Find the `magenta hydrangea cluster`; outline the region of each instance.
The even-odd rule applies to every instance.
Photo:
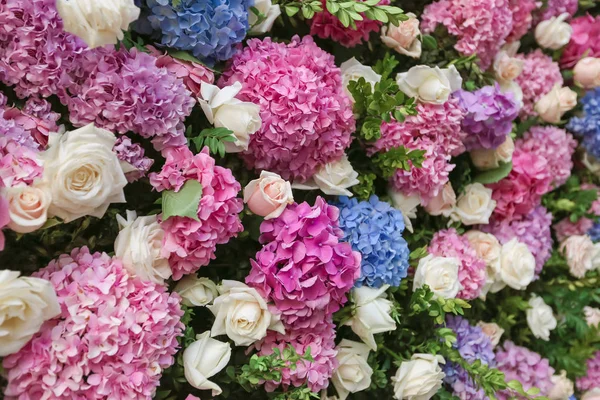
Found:
[[[577,12],[579,3],[578,0],[548,0],[540,10],[541,11],[534,16],[534,21],[536,24],[540,22],[551,18],[556,17],[564,13],[568,13],[571,17]]]
[[[570,23],[573,30],[570,41],[564,50],[560,61],[563,68],[572,68],[582,57],[600,57],[600,43],[597,39],[600,35],[600,16],[594,17],[588,14],[573,19]]]
[[[92,253],[85,247],[62,256],[34,275],[52,282],[61,308],[61,315],[45,323],[39,332],[18,352],[3,359],[8,383],[5,391],[6,399],[104,399],[108,398],[131,399],[147,399],[153,397],[164,369],[172,365],[178,346],[177,338],[181,336],[184,327],[180,320],[182,313],[178,293],[169,294],[165,287],[130,276],[122,265],[121,261],[104,253]]]
[[[541,396],[546,396],[552,388],[553,384],[551,378],[554,373],[554,369],[550,366],[549,361],[538,354],[524,347],[518,346],[510,341],[505,341],[501,348],[497,348],[496,355],[496,367],[505,374],[506,381],[517,380],[522,384],[524,390],[526,391],[534,387],[539,388]],[[506,400],[515,395],[505,391],[499,391],[496,396],[501,400]]]
[[[539,5],[538,1],[534,0],[509,0],[509,4],[512,14],[512,24],[513,22],[512,30],[506,40],[508,43],[520,40],[531,28],[533,20],[533,11],[537,9]]]
[[[200,267],[205,266],[215,257],[216,246],[227,242],[243,230],[239,215],[243,208],[243,201],[236,196],[242,188],[229,169],[215,165],[215,160],[210,156],[207,148],[195,155],[185,146],[165,151],[166,161],[160,173],[150,174],[150,182],[157,191],[170,190],[177,192],[189,180],[197,180],[202,186],[202,195],[198,210],[198,220],[190,218],[175,216],[162,221],[161,225],[165,232],[163,248],[164,256],[168,256],[174,279],[179,280],[185,275],[196,272]]]
[[[261,129],[250,137],[249,148],[242,155],[248,166],[257,170],[266,170],[280,174],[283,178],[303,181],[309,178],[324,164],[340,159],[351,142],[351,135],[356,127],[350,99],[343,90],[340,70],[335,65],[333,56],[320,49],[309,36],[302,38],[295,36],[289,44],[273,42],[270,38],[249,40],[245,49],[234,57],[219,81],[220,87],[239,82],[244,86],[237,98],[260,105],[262,124]]]
[[[592,358],[587,360],[587,371],[585,376],[577,379],[577,388],[581,391],[591,390],[595,388],[600,388],[600,351],[597,351]]]
[[[459,272],[458,276],[462,288],[457,297],[462,299],[469,300],[475,299],[481,294],[481,290],[485,284],[486,280],[486,262],[482,259],[478,258],[475,250],[466,237],[459,235],[455,228],[442,230],[435,233],[428,247],[428,252],[436,256],[447,257],[454,257],[460,261]]]

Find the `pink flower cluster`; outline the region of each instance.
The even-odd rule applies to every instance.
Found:
[[[40,118],[26,113],[24,108],[23,110],[13,107],[4,109],[3,117],[8,120],[12,120],[17,125],[29,133],[29,136],[33,138],[36,143],[40,145],[39,149],[44,149],[47,144],[50,132],[58,132],[58,127],[54,121]],[[54,113],[47,115],[51,118],[55,118]]]
[[[10,222],[9,209],[9,205],[7,200],[0,195],[0,251],[3,251],[5,246],[5,238],[4,234],[1,230]]]
[[[569,43],[562,53],[561,66],[565,68],[572,68],[582,57],[600,57],[600,42],[597,40],[600,35],[600,16],[594,17],[590,15],[585,15],[573,19],[570,24],[573,30]]]
[[[572,17],[577,11],[578,7],[578,0],[548,0],[544,7],[540,9],[541,13],[537,13],[539,14],[534,17],[535,24],[553,17],[556,17],[566,12]]]
[[[507,43],[520,40],[531,28],[533,20],[532,12],[538,8],[539,4],[537,0],[509,0],[509,4],[512,14],[512,23],[513,21],[512,31],[506,39]]]
[[[245,49],[235,56],[219,81],[221,87],[240,81],[243,87],[237,98],[260,105],[262,124],[261,129],[250,137],[249,149],[242,154],[248,166],[257,170],[266,170],[280,174],[285,179],[305,180],[312,176],[323,164],[340,159],[351,142],[351,133],[356,129],[350,100],[343,90],[340,70],[335,65],[333,56],[320,49],[309,36],[301,39],[296,35],[289,44],[272,42],[271,38],[249,40]]]
[[[125,162],[131,166],[135,170],[126,173],[126,177],[129,182],[133,182],[145,176],[155,161],[145,156],[145,151],[139,144],[133,143],[129,137],[125,136],[120,136],[117,140],[113,149],[119,159],[120,160]]]
[[[595,388],[600,388],[600,351],[597,351],[592,358],[587,360],[587,371],[586,376],[577,379],[577,388],[581,391],[591,390]]]
[[[154,395],[163,370],[173,364],[178,345],[177,338],[182,335],[180,299],[177,294],[169,294],[163,286],[129,276],[119,260],[102,253],[91,254],[87,248],[81,248],[59,258],[34,275],[40,278],[49,280],[55,288],[62,312],[58,318],[46,322],[39,333],[20,351],[5,358],[2,362],[7,374],[6,399],[100,399],[113,398],[146,400]]]
[[[573,222],[567,217],[554,225],[555,234],[559,243],[571,236],[584,235],[594,226],[594,221],[586,217],[581,217],[577,222]],[[600,216],[600,199],[595,200],[588,211],[591,215]],[[594,185],[589,184],[585,184],[580,187],[584,190],[599,190],[599,188]]]
[[[179,280],[185,275],[196,272],[200,267],[206,266],[214,257],[217,244],[224,244],[243,230],[239,215],[243,208],[243,201],[236,197],[241,188],[229,169],[215,165],[215,161],[209,154],[207,147],[200,153],[195,155],[185,146],[165,150],[166,161],[160,173],[150,174],[150,182],[157,191],[170,190],[178,192],[187,180],[196,180],[202,184],[202,195],[198,210],[198,221],[185,217],[172,217],[160,223],[165,232],[163,255],[168,256],[174,279]]]
[[[433,237],[428,248],[429,253],[436,256],[457,258],[460,262],[459,271],[459,280],[462,288],[457,297],[462,299],[469,300],[475,299],[479,296],[486,281],[486,264],[484,260],[477,257],[476,251],[470,244],[467,238],[458,234],[454,228],[438,231]]]
[[[516,57],[524,61],[523,69],[521,73],[515,80],[520,86],[523,92],[523,107],[521,111],[521,117],[525,118],[537,115],[534,110],[535,103],[551,90],[556,83],[563,85],[563,80],[558,63],[554,62],[551,57],[546,55],[539,49],[525,55],[518,53]]]

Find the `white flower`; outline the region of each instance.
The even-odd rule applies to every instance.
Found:
[[[183,355],[184,374],[186,379],[191,386],[201,390],[212,389],[212,396],[217,396],[222,393],[221,388],[216,384],[208,379],[216,374],[226,367],[229,362],[231,355],[231,348],[229,344],[218,341],[210,337],[210,332],[208,331],[196,336],[197,340],[184,350]]]
[[[502,84],[513,82],[521,73],[524,65],[524,61],[512,56],[505,50],[500,50],[495,57],[493,65],[494,74],[497,81]]]
[[[582,395],[581,400],[600,400],[600,387],[597,387],[590,390],[589,390]]]
[[[0,270],[0,357],[4,357],[20,350],[39,330],[44,322],[60,315],[61,311],[54,288],[48,280],[30,277],[19,277],[20,272],[5,270]]]
[[[253,12],[249,10],[248,21],[250,27],[249,33],[257,35],[266,33],[270,31],[275,21],[281,14],[280,5],[278,4],[273,5],[271,0],[258,0],[254,2],[254,7],[264,16],[264,20],[258,24],[258,16]]]
[[[594,157],[586,152],[583,152],[582,158],[582,162],[587,169],[593,174],[598,177],[600,177],[600,162]]]
[[[499,277],[503,283],[517,290],[524,290],[533,280],[535,272],[535,259],[528,247],[523,243],[519,242],[517,238],[513,238],[502,246],[499,268]]]
[[[373,350],[377,350],[377,346],[373,335],[376,334],[396,330],[396,324],[390,315],[392,304],[385,296],[385,292],[389,287],[389,285],[384,285],[380,288],[372,288],[364,286],[352,289],[352,296],[355,308],[355,313],[347,323],[366,345]]]
[[[408,20],[399,22],[398,27],[390,23],[390,24],[381,28],[381,40],[386,46],[393,49],[399,53],[414,58],[418,58],[421,56],[422,48],[419,38],[420,32],[419,21],[414,13],[407,13]]]
[[[495,169],[499,167],[501,163],[507,163],[511,161],[515,148],[514,142],[510,135],[508,135],[503,143],[498,147],[494,149],[477,149],[470,151],[469,155],[475,167],[482,171]]]
[[[2,194],[9,203],[9,213],[10,221],[7,227],[16,232],[24,234],[33,232],[40,228],[47,222],[48,210],[51,204],[52,198],[47,186],[37,183],[32,186],[20,186],[3,189]]]
[[[290,183],[284,180],[280,175],[266,171],[262,171],[259,179],[253,180],[244,188],[244,201],[252,212],[257,215],[262,216],[266,219],[278,218],[286,208],[288,204],[292,204],[294,202],[292,190]]]
[[[486,323],[480,320],[477,325],[477,326],[481,328],[483,333],[490,338],[493,347],[498,345],[503,334],[505,330],[501,328],[498,324],[494,323]]]
[[[324,193],[329,195],[350,196],[354,195],[347,189],[359,183],[358,174],[353,168],[345,154],[341,159],[327,164],[320,168],[315,175],[304,183],[295,183],[291,186],[295,189],[306,190],[320,189]]]
[[[127,181],[117,156],[112,150],[117,138],[107,130],[96,128],[92,123],[76,130],[60,135],[51,135],[49,142],[49,148],[41,154],[44,161],[44,169],[43,180],[48,187],[52,197],[52,203],[49,209],[49,214],[62,218],[66,223],[87,215],[102,218],[111,203],[125,203],[123,188],[127,185]]]
[[[367,346],[358,342],[343,339],[336,348],[337,354],[336,358],[339,364],[337,368],[333,373],[331,380],[338,394],[340,400],[344,400],[348,397],[349,393],[355,393],[367,389],[371,384],[371,376],[373,371],[367,362],[370,350]]]
[[[402,213],[405,225],[409,232],[413,233],[413,228],[411,219],[415,219],[417,217],[416,213],[418,205],[422,202],[419,195],[415,195],[407,196],[401,192],[396,190],[391,186],[388,190],[388,194],[391,198],[393,207],[400,210]]]
[[[274,330],[282,334],[286,333],[278,315],[271,314],[265,300],[256,290],[240,282],[228,280],[223,280],[219,288],[220,296],[215,299],[212,306],[208,306],[209,310],[215,315],[215,321],[211,330],[211,337],[225,334],[234,341],[237,346],[247,346],[267,336],[267,329]]]
[[[210,123],[217,127],[222,127],[231,130],[236,140],[235,142],[225,142],[226,152],[231,153],[244,151],[248,149],[250,136],[259,130],[262,124],[260,116],[260,107],[254,103],[248,102],[243,102],[234,97],[243,89],[241,83],[236,82],[232,85],[219,89],[217,86],[206,83],[202,83],[201,88],[201,96],[198,100],[202,109]]]
[[[451,213],[456,203],[456,195],[452,186],[450,182],[447,182],[444,186],[438,193],[436,196],[429,200],[429,202],[425,205],[425,209],[430,215],[437,216],[442,215],[446,217],[450,216]]]
[[[541,119],[547,122],[555,124],[559,123],[564,114],[574,108],[577,104],[577,93],[572,90],[568,87],[563,87],[559,84],[556,84],[551,91],[538,100],[534,107]]]
[[[185,305],[190,307],[195,306],[205,306],[213,301],[218,295],[217,285],[208,278],[204,277],[199,278],[194,274],[186,276],[178,282],[174,289],[183,299],[182,303]]]
[[[575,392],[574,388],[574,384],[571,380],[567,378],[566,371],[562,370],[560,375],[552,375],[551,380],[553,386],[548,395],[548,400],[568,400]]]
[[[529,299],[529,308],[526,312],[526,317],[529,328],[535,337],[547,341],[549,341],[550,331],[557,327],[557,321],[553,314],[552,308],[546,304],[542,298],[534,295]]]
[[[593,89],[600,86],[600,58],[586,57],[579,60],[575,66],[573,70],[574,74],[574,79],[575,83],[585,89]]]
[[[465,186],[465,191],[458,199],[456,205],[453,210],[451,215],[453,219],[461,221],[464,225],[487,224],[496,205],[496,201],[492,199],[492,189],[487,188],[480,183],[476,183]]]
[[[352,58],[342,63],[340,67],[342,76],[342,86],[349,97],[353,100],[352,96],[348,89],[348,85],[350,81],[358,81],[361,77],[374,88],[375,84],[381,80],[381,75],[377,74],[370,66],[365,66],[353,57]]]
[[[498,279],[501,249],[501,245],[494,235],[476,230],[467,231],[465,235],[471,245],[476,252],[478,258],[483,259],[486,263],[486,283],[482,289],[480,296],[480,298],[485,299],[489,291],[498,286],[502,289],[502,283],[498,285],[499,277]]]
[[[116,43],[124,38],[123,31],[127,31],[130,24],[139,18],[140,13],[140,9],[134,4],[134,0],[103,0],[99,1],[81,0],[56,0],[56,6],[59,14],[63,21],[64,30],[79,37],[87,44],[89,48],[94,48]]]
[[[556,17],[552,17],[539,23],[536,27],[535,32],[535,38],[538,44],[542,47],[554,50],[558,50],[569,42],[573,31],[569,23],[564,21],[571,16],[567,13],[564,13]]]
[[[162,256],[163,241],[165,233],[158,221],[157,216],[153,216],[137,217],[136,211],[127,211],[127,220],[118,215],[117,220],[121,229],[114,243],[116,257],[122,261],[124,266],[130,273],[139,277],[144,280],[162,284],[171,277],[171,269],[169,265],[168,259]]]
[[[400,400],[400,399],[417,400],[427,400],[434,396],[441,387],[445,375],[439,364],[445,364],[444,358],[440,355],[422,354],[413,354],[410,361],[403,361],[392,380],[394,384],[394,398]]]
[[[585,306],[583,310],[586,321],[589,326],[595,327],[599,327],[600,325],[600,309],[596,308],[593,308],[589,306]]]
[[[437,66],[433,68],[423,65],[410,68],[409,71],[398,74],[396,79],[400,89],[407,95],[425,103],[442,104],[447,101],[451,93],[461,88],[462,83],[462,79],[455,66],[451,66],[445,69],[441,69]]]
[[[448,299],[455,298],[458,293],[462,288],[459,281],[458,272],[460,263],[459,260],[453,257],[437,257],[430,254],[420,260],[414,278],[413,291],[427,284],[431,290],[436,296]]]
[[[569,237],[563,241],[560,247],[560,251],[564,254],[571,273],[575,278],[583,278],[587,271],[594,269],[595,259],[597,255],[594,244],[588,235],[575,235]]]

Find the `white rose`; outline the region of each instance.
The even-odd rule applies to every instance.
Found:
[[[358,342],[343,339],[336,348],[337,354],[338,367],[333,373],[331,380],[338,394],[339,400],[344,400],[348,397],[349,393],[355,393],[369,388],[371,384],[371,376],[373,371],[367,362],[370,350],[367,346]]]
[[[407,13],[408,20],[399,22],[398,27],[390,23],[390,24],[381,28],[381,40],[386,46],[393,49],[399,53],[414,58],[418,58],[421,56],[422,48],[419,38],[420,34],[419,21],[414,13]]]
[[[448,299],[455,298],[458,293],[462,288],[458,278],[458,272],[460,263],[458,259],[447,257],[437,257],[430,254],[420,260],[414,278],[413,291],[427,284],[431,290],[436,296]]]
[[[553,386],[548,395],[548,400],[568,400],[575,392],[574,388],[574,384],[571,380],[567,378],[566,371],[562,370],[560,375],[552,375],[551,380]]]
[[[539,23],[536,27],[535,32],[535,38],[538,44],[542,47],[554,50],[558,50],[569,42],[573,31],[571,26],[564,21],[571,16],[567,13],[563,13],[557,17],[552,17]]]
[[[494,74],[496,79],[499,83],[506,83],[514,81],[521,73],[524,65],[524,61],[515,57],[512,57],[506,50],[500,50],[495,57],[493,65]]]
[[[498,324],[494,323],[486,323],[480,320],[477,325],[477,326],[481,328],[483,333],[490,338],[493,347],[498,345],[503,334],[505,330],[501,328]]]
[[[324,193],[329,195],[350,196],[354,195],[347,189],[359,183],[358,174],[353,168],[345,154],[341,159],[324,165],[313,177],[303,183],[295,183],[291,186],[295,189],[306,190],[320,189]]]
[[[519,242],[515,237],[502,246],[499,268],[499,277],[503,283],[517,290],[524,290],[533,280],[535,272],[535,259],[528,247],[523,243]]]
[[[462,79],[455,66],[451,66],[445,69],[441,69],[437,66],[433,68],[423,65],[413,67],[406,72],[400,73],[396,77],[399,88],[407,95],[425,103],[442,104],[447,101],[451,93],[461,88],[462,83]]]
[[[470,230],[464,234],[475,251],[478,258],[483,259],[486,263],[488,265],[498,262],[501,251],[501,245],[494,235],[476,230]]]
[[[380,288],[371,288],[365,286],[352,289],[352,296],[355,308],[355,313],[347,323],[366,345],[373,350],[377,350],[377,346],[373,335],[376,334],[396,330],[396,324],[390,315],[392,304],[385,296],[385,292],[389,287],[389,285],[384,285]]]
[[[216,384],[208,379],[222,370],[229,362],[231,355],[231,348],[229,344],[218,341],[210,337],[210,332],[208,331],[196,336],[197,340],[184,350],[183,355],[184,374],[186,379],[191,386],[201,390],[212,389],[212,397],[217,396],[222,393],[221,388]]]
[[[447,182],[444,186],[438,193],[436,196],[429,200],[429,202],[425,205],[425,209],[430,215],[437,216],[442,215],[446,217],[450,216],[451,213],[456,203],[456,195],[452,186],[450,182]]]
[[[579,60],[575,66],[573,70],[574,76],[574,80],[576,84],[585,89],[593,89],[600,86],[600,58],[586,57]]]
[[[495,149],[480,149],[472,150],[469,154],[472,161],[476,168],[483,171],[495,169],[499,167],[501,163],[507,163],[511,161],[515,148],[514,142],[511,136],[508,135],[503,143]]]
[[[266,33],[270,31],[275,21],[281,14],[281,12],[279,4],[273,5],[271,0],[258,0],[254,2],[254,7],[264,16],[264,20],[261,23],[257,24],[258,20],[258,16],[253,12],[249,10],[248,21],[250,28],[249,32],[252,34],[259,35]]]
[[[582,395],[581,400],[600,400],[600,387],[597,387],[590,390],[589,390]]]
[[[267,329],[274,330],[282,334],[286,333],[278,315],[271,314],[265,299],[253,288],[249,287],[243,283],[229,280],[223,280],[219,288],[220,296],[215,299],[212,306],[208,306],[209,310],[216,316],[211,332],[211,336],[226,335],[235,342],[236,346],[247,346],[267,336]]]
[[[370,66],[363,65],[353,57],[352,58],[342,63],[340,67],[342,76],[342,85],[345,91],[352,100],[353,100],[352,96],[348,89],[348,85],[350,81],[358,81],[361,77],[374,88],[375,84],[381,80],[381,75],[377,74]]]
[[[557,321],[553,314],[552,308],[546,304],[542,298],[534,295],[529,299],[529,308],[526,312],[526,317],[529,328],[535,337],[547,341],[549,341],[550,331],[557,327]]]
[[[496,201],[492,199],[492,189],[487,188],[480,183],[474,183],[465,187],[465,191],[458,199],[451,216],[454,219],[460,221],[465,225],[488,224],[492,213],[496,206]]]
[[[596,253],[594,248],[594,244],[588,235],[576,235],[569,237],[563,241],[560,247],[560,250],[565,257],[571,273],[575,278],[583,278],[587,271],[594,269],[594,260]]]
[[[559,123],[563,115],[575,107],[577,103],[577,93],[572,90],[568,87],[563,87],[559,84],[556,84],[551,91],[538,100],[534,107],[540,118],[546,122],[555,124]]]
[[[388,190],[388,194],[391,198],[393,207],[400,210],[402,213],[405,224],[409,232],[413,233],[413,228],[411,219],[415,219],[417,217],[416,213],[418,205],[422,202],[419,195],[415,195],[407,196],[391,187]]]
[[[63,21],[64,30],[79,37],[87,44],[89,48],[94,48],[116,43],[124,38],[123,32],[128,30],[129,24],[137,20],[140,14],[140,9],[134,4],[134,0],[103,0],[99,1],[81,0],[57,0],[56,5],[59,14]]]
[[[409,361],[403,361],[392,380],[394,384],[394,398],[400,400],[400,399],[417,400],[427,400],[434,396],[441,387],[445,375],[439,364],[445,364],[444,358],[440,355],[422,354],[414,354]]]
[[[20,272],[5,270],[0,270],[0,357],[4,357],[20,350],[39,330],[44,322],[60,315],[61,310],[52,284],[48,280],[30,277],[19,277]]]
[[[584,314],[587,324],[592,327],[599,327],[600,325],[600,309],[596,308],[593,308],[589,306],[585,306],[583,312],[584,310]]]
[[[161,255],[163,246],[163,241],[165,233],[158,221],[157,216],[153,216],[137,217],[136,211],[127,211],[127,220],[118,215],[117,220],[120,227],[120,231],[114,243],[116,257],[120,259],[125,267],[130,273],[139,277],[144,280],[162,284],[171,277],[171,270],[168,260]]]
[[[115,136],[107,130],[96,128],[92,123],[76,130],[60,135],[51,135],[49,142],[49,148],[41,154],[44,161],[44,169],[43,180],[48,187],[52,197],[52,203],[49,209],[49,215],[58,216],[66,222],[72,221],[87,215],[102,218],[111,203],[125,203],[125,198],[123,189],[128,183],[117,156],[112,150],[116,141]]]
[[[7,227],[16,232],[24,234],[32,232],[42,227],[47,221],[48,210],[52,201],[51,194],[47,186],[35,183],[34,186],[21,186],[3,189],[2,193],[9,205],[8,209],[10,221]]]
[[[294,201],[291,185],[277,174],[266,171],[262,171],[259,179],[253,180],[244,188],[244,201],[252,212],[267,219],[278,218],[286,208],[288,204],[292,204]]]
[[[204,277],[199,278],[193,274],[186,276],[178,282],[174,289],[183,299],[182,303],[188,307],[199,306],[205,306],[213,301],[218,295],[217,285],[208,278]]]

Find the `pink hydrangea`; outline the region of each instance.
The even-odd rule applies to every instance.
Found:
[[[10,222],[9,209],[9,205],[7,200],[0,195],[0,251],[4,250],[5,244],[5,238],[4,234],[1,230]]]
[[[153,397],[160,381],[162,370],[172,365],[178,346],[177,338],[182,335],[183,325],[179,320],[183,313],[180,307],[180,298],[176,293],[168,294],[166,287],[129,276],[121,261],[104,253],[91,253],[84,247],[63,255],[33,276],[48,280],[53,284],[61,307],[61,316],[47,322],[26,346],[16,353],[4,358],[3,363],[8,382],[5,391],[6,399],[84,399],[88,400],[112,398],[145,400]]]
[[[508,42],[519,41],[529,30],[531,28],[533,19],[532,12],[538,8],[539,4],[536,0],[509,0],[510,7],[512,12],[512,30],[506,40]]]
[[[40,149],[44,149],[47,145],[50,132],[58,132],[58,127],[54,121],[42,119],[32,115],[27,114],[25,111],[17,108],[7,108],[4,112],[3,117],[8,120],[13,120],[17,126],[28,132],[31,137],[40,145]]]
[[[224,244],[243,230],[239,215],[243,208],[243,201],[236,197],[241,188],[229,169],[215,165],[215,161],[209,154],[207,147],[200,153],[195,155],[185,146],[166,150],[166,161],[160,173],[150,174],[150,182],[157,191],[170,190],[178,192],[187,180],[197,180],[202,186],[202,195],[198,210],[198,220],[185,217],[172,217],[160,223],[165,232],[163,251],[164,256],[168,256],[174,279],[179,280],[185,275],[196,272],[200,267],[206,266],[214,257],[217,244]]]
[[[462,288],[456,297],[467,300],[478,298],[486,281],[486,264],[484,260],[477,257],[476,251],[471,245],[467,238],[458,234],[454,228],[438,231],[433,237],[428,248],[429,253],[436,256],[457,258],[460,262],[459,271],[459,280]]]
[[[424,33],[432,33],[438,24],[443,24],[450,34],[459,38],[454,48],[463,55],[477,54],[480,60],[480,64],[483,69],[487,69],[491,64],[496,54],[505,42],[513,27],[513,14],[508,0],[440,0],[427,6],[423,12],[421,26]]]
[[[571,236],[578,236],[586,234],[589,230],[593,227],[594,223],[591,219],[584,217],[580,218],[577,222],[572,222],[568,217],[563,219],[559,222],[554,225],[554,229],[556,237],[559,243]]]
[[[379,32],[382,23],[368,18],[362,13],[363,20],[356,22],[356,29],[349,27],[344,27],[340,20],[329,12],[326,8],[325,0],[322,0],[323,11],[316,14],[313,18],[309,20],[310,28],[310,35],[317,36],[323,39],[329,39],[346,47],[353,47],[369,40],[369,37],[372,32]],[[387,5],[391,2],[388,0],[380,0],[378,5]]]
[[[289,44],[272,42],[271,38],[249,40],[245,49],[234,57],[219,81],[219,86],[231,85],[235,82],[241,82],[243,87],[237,98],[260,105],[262,124],[261,129],[250,137],[249,149],[241,154],[248,166],[257,170],[266,170],[280,174],[286,179],[307,180],[324,164],[340,159],[351,142],[351,135],[355,128],[355,122],[349,97],[343,91],[340,70],[335,65],[333,56],[320,49],[309,36],[302,38],[295,36]]]
[[[515,80],[520,86],[523,92],[523,107],[521,111],[521,117],[525,118],[537,115],[534,110],[535,103],[552,89],[555,84],[563,84],[563,78],[558,63],[554,62],[551,57],[546,55],[539,49],[526,55],[518,54],[516,57],[524,61],[523,70]]]
[[[578,6],[578,0],[547,0],[546,4],[540,9],[540,13],[534,16],[534,20],[535,24],[553,17],[557,17],[564,13],[568,13],[571,17],[577,12]]]
[[[586,376],[577,379],[577,387],[580,391],[584,391],[591,390],[595,388],[600,388],[600,351],[597,351],[592,358],[587,360],[587,371]]]
[[[113,149],[119,159],[120,160],[125,162],[130,165],[133,169],[132,171],[126,171],[126,177],[129,182],[133,182],[145,176],[153,164],[154,160],[145,156],[145,151],[138,143],[133,143],[129,137],[125,136],[120,136],[117,140]]]
[[[543,358],[538,354],[524,347],[518,346],[510,341],[505,341],[502,347],[497,347],[496,358],[497,368],[505,374],[506,381],[517,380],[521,383],[525,391],[535,387],[540,389],[540,396],[547,396],[553,386],[551,378],[554,373],[554,369],[549,364],[548,359]],[[501,391],[496,394],[500,400],[506,400],[515,395],[513,393]]]
[[[573,19],[570,24],[573,30],[570,41],[562,53],[561,64],[562,68],[572,68],[582,57],[600,57],[600,41],[597,40],[600,35],[600,16],[594,17],[590,15],[585,15]]]
[[[353,251],[349,243],[339,241],[344,236],[338,225],[339,211],[337,207],[327,204],[323,198],[318,197],[313,208],[307,203],[289,205],[279,218],[264,221],[260,226],[262,248],[251,262],[252,268],[246,279],[247,284],[258,289],[268,299],[274,303],[287,327],[300,328],[313,328],[339,309],[347,300],[346,294],[360,276],[360,253]]]

